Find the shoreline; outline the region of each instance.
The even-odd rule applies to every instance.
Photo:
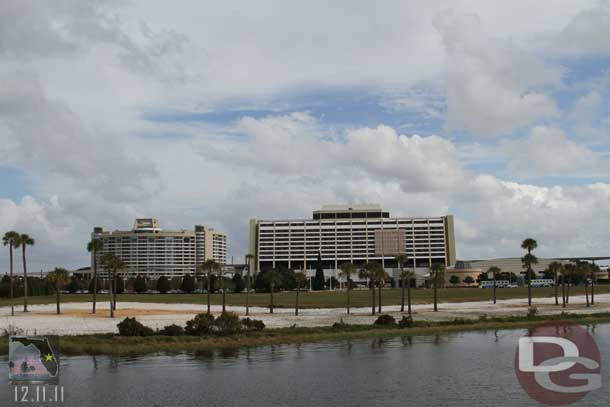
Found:
[[[158,353],[169,354],[278,345],[324,342],[334,342],[347,340],[386,337],[411,337],[437,335],[448,335],[454,333],[496,330],[525,329],[548,322],[563,323],[595,324],[610,323],[610,312],[602,312],[585,315],[569,313],[555,315],[523,316],[483,318],[469,320],[457,318],[449,321],[415,321],[413,326],[406,328],[347,324],[336,327],[308,327],[270,328],[257,332],[246,332],[228,336],[165,336],[157,335],[145,337],[125,337],[114,334],[99,334],[64,336],[60,337],[60,353],[67,356],[88,355],[134,356]],[[0,338],[0,355],[8,355],[8,337],[4,336]]]

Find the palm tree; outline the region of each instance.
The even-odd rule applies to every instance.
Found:
[[[13,269],[13,249],[16,248],[16,243],[19,237],[18,233],[14,231],[10,231],[5,233],[3,237],[3,246],[9,246],[10,276],[10,290],[11,312],[11,316],[14,316],[14,292]]]
[[[355,272],[355,268],[354,264],[350,262],[347,262],[340,265],[340,270],[339,276],[342,278],[346,278],[347,284],[347,314],[350,314],[350,304],[351,300],[350,296],[351,290],[351,277]]]
[[[488,269],[487,274],[491,273],[492,274],[493,282],[493,304],[497,304],[496,287],[497,289],[496,283],[497,277],[501,271],[500,267],[492,266]]]
[[[251,265],[253,258],[254,260],[254,255],[253,255],[249,253],[245,256],[246,259],[247,269],[246,292],[246,316],[250,315],[249,314],[249,301],[250,283]]]
[[[401,279],[403,286],[403,298],[404,296],[404,287],[406,281],[407,293],[407,311],[410,316],[412,313],[411,281],[415,278],[415,274],[414,270],[404,270],[400,272],[399,277]],[[405,311],[402,305],[404,305],[404,298],[403,300],[403,304],[401,304],[401,311]]]
[[[561,262],[554,261],[548,265],[547,272],[552,273],[553,273],[554,279],[554,286],[555,304],[559,306],[558,295],[558,275],[563,266]]]
[[[371,299],[372,315],[375,315],[375,269],[378,267],[382,267],[378,263],[374,262],[367,262],[363,267],[363,268],[359,270],[359,278],[364,279],[368,279],[371,292]]]
[[[589,294],[588,288],[589,268],[589,263],[583,262],[578,262],[576,267],[576,271],[579,276],[584,278],[585,290],[586,303],[586,307],[590,307]]]
[[[405,273],[404,266],[408,259],[404,253],[395,257],[395,261],[396,261],[399,267],[400,271],[399,276],[401,283],[401,312],[404,312],[405,296],[405,281],[408,275]]]
[[[226,309],[226,291],[224,278],[224,272],[221,265],[219,263],[216,268],[217,276],[218,276],[217,280],[219,283],[219,287],[221,291],[222,305],[222,313],[225,313]]]
[[[438,303],[437,288],[438,284],[440,284],[444,281],[445,271],[445,265],[438,263],[433,265],[430,271],[430,277],[433,284],[434,294],[433,301],[434,299],[434,312],[438,311]]]
[[[61,313],[60,308],[60,298],[61,290],[69,281],[69,275],[67,270],[63,268],[56,267],[54,271],[48,274],[47,278],[48,278],[50,282],[54,285],[56,294],[56,311],[58,315]]]
[[[97,284],[97,255],[103,248],[103,243],[101,239],[92,239],[87,245],[87,251],[92,253],[93,279],[93,295],[92,314],[96,314],[96,306]]]
[[[102,256],[101,261],[107,271],[109,277],[110,285],[109,283],[110,293],[110,317],[113,318],[114,316],[114,312],[116,309],[116,279],[118,270],[125,269],[125,264],[122,259],[113,253],[107,253]]]
[[[33,238],[26,234],[20,234],[17,241],[15,248],[22,247],[22,254],[24,277],[24,312],[28,312],[28,286],[27,271],[26,248],[28,246],[32,246],[36,243]]]
[[[377,283],[378,289],[378,312],[381,313],[382,311],[382,289],[386,281],[389,277],[388,273],[385,270],[380,264],[379,267],[375,267],[374,278]]]
[[[274,310],[274,295],[273,297],[275,287],[281,283],[281,274],[275,269],[271,269],[265,273],[265,280],[269,286],[270,292],[270,313],[273,314]]]
[[[566,304],[569,304],[570,294],[570,288],[572,284],[572,280],[577,273],[577,270],[576,265],[569,263],[571,264],[568,264],[564,265],[564,273],[565,277],[568,281],[566,292]]]
[[[212,274],[216,272],[220,269],[220,265],[212,259],[207,259],[201,266],[201,268],[206,275],[207,285],[207,313],[210,314],[211,312],[211,278]]]
[[[297,286],[295,305],[295,316],[299,316],[299,299],[300,289],[302,285],[306,283],[307,279],[306,274],[303,272],[296,272],[294,275]]]
[[[598,266],[593,262],[590,267],[592,268],[590,269],[591,277],[590,281],[591,287],[591,305],[594,305],[594,289],[597,276],[597,272],[599,271],[599,266]]]
[[[566,306],[566,287],[565,283],[567,275],[569,271],[563,264],[559,263],[560,267],[557,268],[557,272],[561,275],[562,293],[562,307],[565,308]]]
[[[527,270],[528,301],[528,306],[531,306],[532,302],[531,285],[532,273],[533,275],[532,265],[538,263],[537,257],[532,254],[533,250],[537,248],[538,245],[535,239],[527,238],[522,242],[521,247],[522,249],[527,250],[527,254],[522,258],[523,268]]]

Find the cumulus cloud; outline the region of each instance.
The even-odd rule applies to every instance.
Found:
[[[223,147],[217,147],[217,140],[201,140],[200,150],[207,159],[224,161],[232,158],[237,165],[254,167],[272,173],[296,176],[303,179],[327,177],[331,173],[339,173],[349,178],[356,178],[364,174],[382,181],[388,180],[397,181],[408,191],[438,190],[452,184],[461,176],[461,168],[457,161],[454,143],[437,136],[399,135],[394,128],[383,125],[373,128],[368,127],[349,129],[342,133],[325,134],[328,130],[319,124],[316,119],[305,113],[295,113],[285,116],[272,116],[260,119],[245,116],[240,121],[236,130],[246,137],[245,141],[224,143]]]
[[[528,137],[523,139],[503,142],[501,147],[509,156],[509,167],[512,173],[532,177],[559,176],[578,177],[596,175],[607,177],[610,168],[607,161],[598,153],[569,139],[561,129],[547,126],[537,126],[532,129]]]
[[[15,148],[6,155],[19,157],[17,162],[8,163],[26,169],[36,169],[53,173],[70,178],[79,187],[94,190],[108,200],[131,200],[143,198],[154,191],[148,189],[152,186],[150,176],[155,174],[154,164],[132,152],[125,151],[114,136],[87,127],[71,109],[61,102],[48,99],[36,77],[19,72],[12,75],[2,77],[0,81],[0,128],[8,141],[7,145]]]
[[[448,55],[447,66],[447,129],[464,129],[476,135],[492,137],[511,132],[516,129],[540,120],[556,116],[558,111],[553,99],[539,90],[546,85],[559,83],[562,73],[557,69],[548,67],[535,57],[520,50],[510,42],[492,38],[486,33],[477,15],[457,15],[452,12],[446,12],[438,15],[433,22],[441,36]]]
[[[577,13],[569,23],[563,29],[558,36],[556,46],[559,52],[568,53],[575,55],[610,55],[610,43],[606,40],[610,35],[610,2],[606,1],[599,1],[594,7],[588,8]]]
[[[322,204],[378,202],[400,217],[455,214],[460,258],[520,255],[519,242],[528,234],[540,240],[542,255],[600,254],[608,229],[608,184],[573,179],[573,175],[603,178],[607,132],[596,123],[603,120],[607,80],[579,90],[578,99],[561,118],[550,91],[562,86],[561,69],[540,44],[548,45],[565,26],[574,52],[603,53],[603,44],[590,36],[588,24],[603,29],[592,15],[585,24],[569,22],[590,4],[557,2],[542,13],[531,13],[529,3],[496,4],[458,0],[450,3],[405,2],[380,4],[313,1],[301,6],[278,1],[264,7],[250,2],[208,5],[198,1],[170,11],[162,1],[61,1],[50,4],[32,1],[0,2],[0,167],[9,167],[27,182],[26,193],[8,187],[0,192],[0,228],[29,232],[39,240],[31,258],[33,268],[84,266],[89,258],[83,247],[94,225],[127,229],[135,216],[157,216],[165,228],[188,228],[200,222],[228,232],[230,252],[239,258],[247,251],[247,218],[306,218]],[[355,95],[354,106],[362,94],[379,100],[379,110],[351,112],[339,102],[329,108],[341,112],[342,122],[336,123],[324,110],[331,102],[312,96],[311,106],[300,105],[299,97],[339,90]],[[245,107],[249,110],[284,112],[264,117],[255,112],[237,120],[156,121],[143,119],[142,112],[159,111],[230,113]],[[519,183],[526,168],[529,175],[557,176],[544,187]],[[584,131],[596,134],[597,146],[582,144]],[[497,141],[511,132],[519,139]],[[458,11],[438,14],[447,5]],[[491,137],[473,142],[470,135]],[[403,113],[405,119],[385,120]],[[562,126],[564,120],[578,132]]]

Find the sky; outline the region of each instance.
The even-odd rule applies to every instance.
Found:
[[[248,247],[248,218],[311,218],[311,212],[325,204],[378,203],[397,217],[455,215],[458,259],[477,259],[523,255],[519,243],[528,236],[539,241],[538,256],[610,256],[610,3],[603,1],[385,1],[177,1],[57,1],[53,2],[0,0],[0,233],[13,229],[33,236],[37,242],[29,251],[30,270],[88,266],[87,242],[94,225],[110,230],[131,228],[135,217],[157,217],[166,230],[204,224],[228,233],[229,256],[240,262]],[[8,249],[0,250],[0,270],[7,268]]]

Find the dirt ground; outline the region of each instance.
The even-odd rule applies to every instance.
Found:
[[[109,318],[109,307],[107,303],[99,303],[96,315],[91,314],[91,303],[67,303],[61,305],[62,315],[55,315],[55,304],[31,305],[29,313],[23,313],[18,306],[14,317],[10,316],[10,307],[0,307],[0,334],[7,331],[17,330],[24,334],[50,334],[67,335],[117,332],[117,323],[127,316],[136,318],[144,324],[153,328],[160,328],[172,324],[183,325],[196,314],[206,310],[206,306],[191,304],[169,304],[124,302],[119,304],[114,318]],[[313,326],[326,326],[342,320],[346,323],[357,324],[371,324],[378,316],[370,316],[370,307],[354,308],[348,316],[344,308],[301,309],[299,317],[294,315],[294,309],[286,308],[276,308],[274,314],[269,314],[268,309],[260,307],[250,307],[250,317],[263,320],[268,327]],[[431,304],[413,306],[414,318],[422,320],[441,320],[457,318],[477,318],[484,314],[492,316],[525,315],[528,308],[526,299],[501,300],[495,305],[488,301],[439,304],[439,312],[434,312]],[[535,299],[534,303],[540,314],[556,314],[562,311],[584,313],[610,311],[610,294],[599,294],[593,307],[585,308],[585,297],[571,297],[571,303],[567,309],[554,305],[554,298]],[[399,306],[383,306],[383,314],[390,314],[399,319],[402,315]],[[226,309],[244,317],[246,308],[239,306],[231,306]],[[221,312],[221,306],[213,305],[212,312],[217,314]]]

